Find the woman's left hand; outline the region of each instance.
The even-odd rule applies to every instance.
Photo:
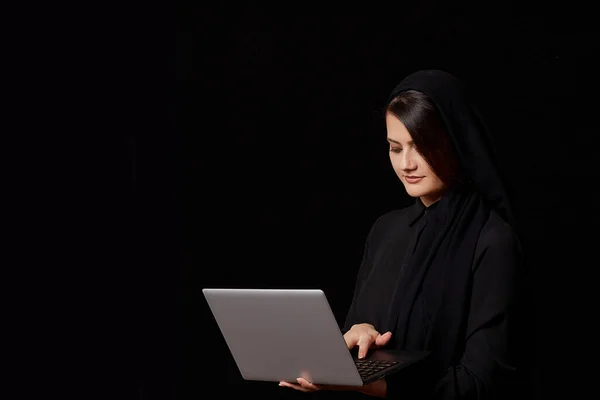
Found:
[[[278,384],[283,387],[287,387],[304,392],[312,392],[320,390],[352,391],[358,391],[368,395],[380,397],[385,397],[387,390],[387,386],[385,380],[381,379],[366,385],[360,386],[348,386],[326,385],[315,385],[303,378],[297,378],[297,383],[287,382],[282,381]]]

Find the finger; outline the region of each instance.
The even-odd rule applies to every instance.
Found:
[[[351,349],[355,347],[358,341],[358,339],[357,335],[353,334],[349,334],[351,335],[344,336],[348,349]]]
[[[301,386],[301,385],[293,383],[283,381],[279,383],[279,386],[284,387],[290,388],[296,390],[303,392],[307,392],[310,391],[306,389]]]
[[[382,334],[378,335],[375,341],[375,344],[378,346],[383,346],[387,344],[391,338],[392,335],[390,331],[389,331]]]
[[[303,378],[297,378],[297,381],[300,386],[305,389],[309,391],[315,391],[319,389],[317,386],[311,383],[305,379]]]
[[[372,342],[372,341],[369,336],[365,335],[361,336],[357,343],[359,347],[358,354],[358,358],[363,358],[365,357],[370,346]]]

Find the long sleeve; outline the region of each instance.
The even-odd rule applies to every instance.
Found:
[[[439,381],[432,381],[431,372],[426,365],[391,376],[386,379],[388,387],[387,397],[393,399],[475,399],[479,400],[488,399],[513,398],[518,381],[516,367],[517,361],[513,353],[517,344],[515,336],[520,333],[518,307],[520,299],[522,268],[522,254],[519,242],[508,226],[501,223],[495,223],[483,231],[476,250],[473,267],[471,305],[467,325],[467,332],[464,352],[459,364],[448,369]]]
[[[374,233],[378,224],[382,217],[379,217],[372,226],[365,241],[362,260],[358,272],[353,293],[353,297],[342,328],[342,332],[345,334],[355,324],[364,322],[359,319],[357,309],[357,302],[362,282],[363,283],[371,268],[371,264],[369,258],[369,254],[370,244],[373,239]]]
[[[378,331],[383,328],[381,323],[385,318],[401,269],[401,262],[413,238],[415,230],[409,222],[420,209],[412,207],[406,209],[388,212],[377,219],[372,226],[365,241],[362,260],[357,275],[353,296],[342,330],[345,334],[355,323],[372,323]]]
[[[506,225],[498,224],[488,231],[483,233],[475,255],[471,303],[471,307],[468,320],[465,351],[459,365],[452,367],[438,383],[436,389],[436,398],[447,399],[477,399],[500,398],[505,394],[509,395],[510,391],[517,379],[516,366],[518,362],[513,352],[517,343],[515,339],[520,330],[518,309],[522,276],[522,253],[516,237]]]

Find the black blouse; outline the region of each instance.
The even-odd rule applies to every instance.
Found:
[[[386,379],[388,387],[388,398],[400,398],[405,400],[415,398],[481,399],[507,391],[514,379],[516,362],[512,354],[512,337],[517,318],[513,310],[519,299],[522,254],[518,239],[511,227],[496,213],[492,211],[481,231],[472,262],[471,291],[469,312],[465,335],[463,356],[459,363],[446,371],[441,379],[430,380],[435,375],[425,368],[402,371]],[[377,220],[369,233],[365,246],[363,261],[359,270],[354,295],[344,325],[344,333],[354,324],[369,323],[377,329],[391,308],[397,285],[401,278],[406,261],[412,253],[437,203],[427,209],[418,198],[414,206],[386,213]],[[430,318],[427,298],[421,294],[417,298],[408,321],[408,332],[411,328],[411,321]],[[410,350],[437,350],[420,348],[422,341],[409,340],[419,336],[420,332],[411,332],[403,348]],[[400,328],[399,324],[392,332],[392,337],[389,347],[395,347],[394,331]]]

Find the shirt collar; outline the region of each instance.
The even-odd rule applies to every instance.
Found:
[[[412,226],[423,216],[428,213],[426,212],[435,210],[441,201],[441,200],[436,202],[427,208],[420,199],[421,198],[416,198],[415,203],[413,207],[412,213],[410,216],[410,220],[409,225]],[[434,213],[433,216],[434,216],[440,213]]]
[[[413,207],[412,212],[410,216],[410,220],[409,225],[412,226],[423,216],[427,208],[425,206],[420,199],[421,198],[416,198],[415,203]]]

